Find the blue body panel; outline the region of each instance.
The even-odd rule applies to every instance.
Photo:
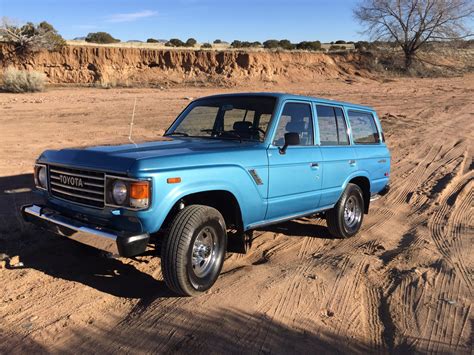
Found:
[[[152,180],[151,206],[147,210],[137,211],[107,207],[100,209],[76,204],[57,199],[43,191],[50,204],[61,211],[88,216],[89,220],[100,222],[116,229],[153,233],[159,230],[171,209],[184,197],[190,194],[206,191],[226,191],[234,195],[240,207],[244,230],[263,225],[327,209],[334,206],[350,180],[356,177],[365,177],[369,180],[371,193],[377,193],[389,183],[390,155],[384,142],[368,145],[351,144],[347,146],[320,146],[316,110],[312,104],[314,124],[314,146],[290,146],[283,156],[272,143],[282,108],[287,101],[298,101],[336,105],[345,109],[355,109],[372,113],[381,134],[381,127],[374,110],[368,107],[321,99],[276,93],[246,94],[246,96],[259,95],[272,96],[278,99],[264,142],[191,138],[161,138],[154,142],[113,146],[101,146],[82,149],[69,149],[46,151],[38,158],[38,163],[53,164],[108,172],[135,178],[147,178]],[[167,178],[181,177],[181,184],[167,184]],[[251,170],[260,178],[260,182],[251,174]]]

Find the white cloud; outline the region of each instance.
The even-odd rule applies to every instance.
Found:
[[[131,22],[144,18],[155,16],[157,15],[157,11],[145,10],[143,11],[135,12],[131,13],[113,14],[107,17],[105,21],[112,23]]]

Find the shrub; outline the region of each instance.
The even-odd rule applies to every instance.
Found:
[[[298,49],[314,51],[318,51],[321,50],[321,42],[319,41],[303,41],[296,44],[296,48]]]
[[[329,48],[330,52],[332,50],[345,50],[346,48],[346,46],[335,45],[331,45]]]
[[[263,43],[263,47],[267,49],[274,49],[279,48],[279,45],[280,41],[272,39],[271,39],[264,42]]]
[[[244,41],[235,40],[231,43],[231,47],[234,48],[254,48],[259,47],[262,45],[261,43],[257,41],[254,42]]]
[[[182,41],[181,40],[176,38],[171,38],[166,44],[166,46],[173,47],[183,47],[187,45]]]
[[[28,71],[20,70],[10,67],[4,71],[3,76],[3,88],[5,91],[17,93],[26,92],[32,92],[43,91],[46,79],[46,75],[43,73],[35,71]]]
[[[216,39],[216,41],[215,39],[213,43],[216,44],[221,44],[222,42],[222,40],[220,39]]]
[[[295,44],[292,44],[289,40],[283,39],[285,40],[281,40],[278,42],[278,46],[283,49],[290,50],[295,49]]]
[[[158,43],[160,42],[156,39],[152,38],[149,38],[145,41],[148,43]]]
[[[212,48],[212,45],[209,43],[203,43],[201,46],[202,49],[205,49]]]
[[[360,50],[366,50],[370,49],[371,45],[369,42],[365,41],[359,41],[354,44],[355,49]]]
[[[93,33],[89,33],[85,39],[86,42],[102,44],[107,44],[120,42],[120,40],[119,39],[115,39],[113,36],[106,32],[97,32]]]
[[[342,40],[338,40],[334,43],[337,44],[346,44],[346,41]]]
[[[189,47],[194,47],[197,43],[196,39],[192,38],[189,38],[185,43],[186,46]]]
[[[30,22],[27,23],[21,27],[10,24],[6,18],[4,18],[0,26],[0,37],[2,37],[3,41],[13,45],[18,53],[26,53],[38,51],[42,49],[45,49],[49,51],[59,51],[66,43],[65,41],[52,25],[45,21],[42,22],[36,25]]]

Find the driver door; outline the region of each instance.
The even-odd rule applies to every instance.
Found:
[[[321,163],[322,159],[319,147],[314,145],[314,121],[311,103],[306,101],[287,101],[283,107],[273,142],[267,151],[269,166],[268,204],[266,220],[271,220],[288,217],[314,211],[318,206],[320,197],[321,181]],[[300,138],[300,144],[296,146],[289,146],[284,154],[281,154],[279,148],[284,145],[284,134],[290,132],[297,132]]]

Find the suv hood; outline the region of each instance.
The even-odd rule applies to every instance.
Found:
[[[37,162],[88,168],[112,172],[118,172],[123,173],[128,171],[133,164],[140,160],[169,157],[187,156],[201,154],[224,153],[239,150],[249,150],[261,144],[257,142],[230,140],[189,138],[176,138],[164,137],[156,141],[137,144],[98,146],[82,148],[75,148],[56,150],[48,150],[42,153]]]

